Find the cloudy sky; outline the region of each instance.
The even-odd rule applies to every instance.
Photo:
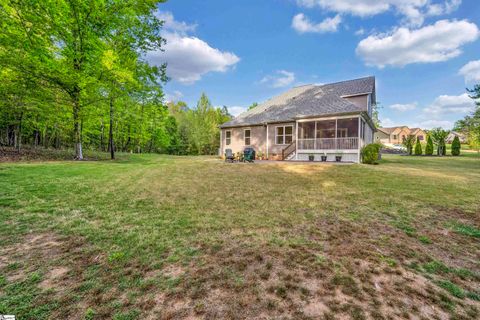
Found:
[[[158,14],[165,22],[163,34],[167,41],[164,52],[152,52],[147,57],[150,62],[158,64],[167,62],[170,81],[165,88],[168,100],[182,100],[194,107],[201,93],[205,92],[216,106],[226,105],[233,114],[238,114],[254,102],[261,102],[294,86],[312,83],[320,84],[373,75],[377,78],[377,99],[381,104],[381,118],[383,126],[406,125],[428,128],[439,126],[450,128],[454,122],[472,110],[473,103],[464,89],[480,82],[480,4],[478,0],[250,0],[235,1],[215,0],[171,0],[160,5]]]

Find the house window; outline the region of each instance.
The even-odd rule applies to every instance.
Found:
[[[393,135],[393,139],[396,140],[397,139],[397,135]]]
[[[276,127],[276,134],[275,141],[277,145],[291,144],[293,140],[293,126],[280,126]]]
[[[245,129],[244,132],[244,144],[248,146],[249,145],[251,144],[251,130],[249,129]]]
[[[421,142],[422,141],[424,140],[424,136],[423,135],[419,135],[418,138]]]
[[[231,131],[226,131],[225,135],[226,139],[226,145],[230,145],[231,143]]]

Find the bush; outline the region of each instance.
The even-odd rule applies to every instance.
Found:
[[[361,153],[362,163],[371,164],[377,164],[378,162],[379,154],[382,147],[382,145],[378,143],[372,143],[365,146],[361,149]]]
[[[433,150],[434,152],[433,146],[433,142],[430,136],[428,136],[427,140],[427,144],[425,150],[425,154],[428,155],[433,155]]]
[[[415,145],[414,154],[417,155],[422,155],[422,148],[419,138],[417,137],[416,143]]]
[[[461,146],[460,141],[458,137],[459,136],[455,136],[454,140],[453,140],[451,148],[451,152],[452,156],[459,156],[460,154]]]

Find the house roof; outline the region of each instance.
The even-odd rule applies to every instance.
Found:
[[[405,128],[408,129],[408,127],[404,126],[400,126],[396,127],[380,128],[376,128],[379,130],[387,134],[392,134],[392,133],[400,131]]]
[[[400,132],[402,131],[400,130],[406,129],[409,133],[413,135],[417,133],[421,130],[424,131],[420,128],[409,128],[406,126],[396,126],[398,127],[379,128],[376,129],[388,135],[392,134],[396,134]]]
[[[372,103],[375,103],[375,77],[366,77],[357,79],[322,85],[307,85],[293,88],[288,91],[265,102],[252,109],[241,114],[232,120],[221,125],[220,127],[229,127],[253,125],[257,125],[266,123],[294,121],[296,119],[317,116],[351,113],[367,112],[366,107],[359,107],[349,101],[344,97],[372,93]]]

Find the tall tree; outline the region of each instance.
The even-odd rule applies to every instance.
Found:
[[[125,36],[131,37],[130,43],[135,43],[140,50],[160,49],[164,41],[159,35],[161,23],[154,15],[158,1],[148,0],[64,0],[16,1],[0,0],[0,18],[2,29],[0,36],[0,66],[7,66],[24,75],[28,75],[59,89],[72,109],[73,129],[76,158],[82,160],[82,125],[86,113],[84,109],[93,102],[87,92],[98,85],[102,70],[100,62],[105,52],[108,48],[106,39],[117,30],[126,30]]]

